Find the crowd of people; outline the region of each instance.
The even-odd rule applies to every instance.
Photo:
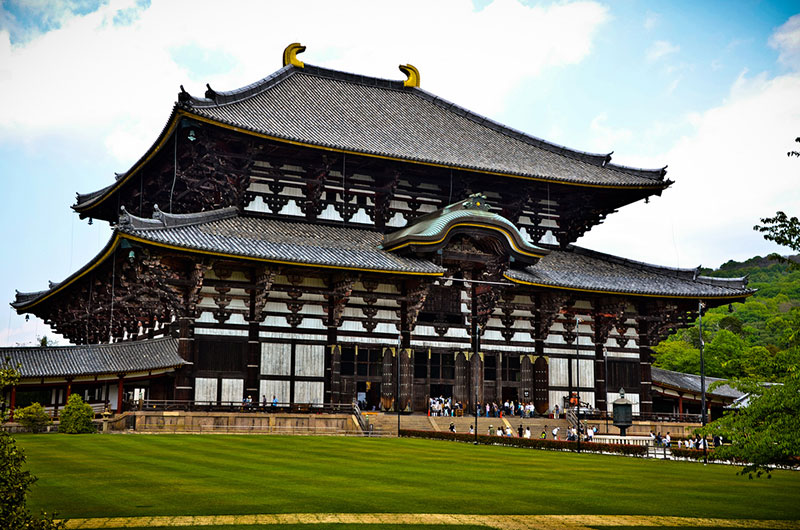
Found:
[[[459,401],[455,401],[450,397],[445,398],[441,396],[437,397],[431,397],[429,400],[429,414],[432,416],[440,416],[449,417],[460,416],[463,411],[463,404]]]
[[[523,418],[531,418],[535,416],[535,410],[533,402],[524,403],[511,400],[506,400],[501,403],[494,402],[478,403],[478,416],[493,417],[515,416]]]

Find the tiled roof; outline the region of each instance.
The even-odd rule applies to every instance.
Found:
[[[403,87],[402,81],[393,81],[350,74],[306,64],[304,69],[288,66],[259,82],[232,92],[214,92],[214,99],[186,97],[181,105],[191,113],[219,122],[266,135],[308,145],[458,168],[598,186],[628,186],[659,189],[666,188],[663,169],[645,170],[610,164],[611,155],[585,153],[548,142],[502,125],[418,88]]]
[[[11,366],[19,365],[22,378],[60,377],[141,372],[177,367],[186,363],[177,354],[177,340],[169,337],[151,340],[109,344],[70,346],[36,347],[14,347],[0,348],[0,356],[10,359]]]
[[[652,380],[655,385],[662,385],[682,390],[690,391],[696,393],[701,393],[701,379],[699,375],[682,373],[663,369],[655,367],[651,367],[651,374]],[[727,385],[721,385],[709,392],[708,389],[711,384],[718,381],[724,381],[724,379],[706,376],[706,391],[708,394],[736,399],[745,394]]]
[[[535,264],[522,270],[507,270],[506,275],[509,279],[531,284],[576,290],[675,297],[720,298],[740,298],[752,294],[755,290],[746,288],[747,278],[724,279],[699,276],[697,269],[678,269],[658,266],[626,259],[570,245],[566,250],[554,250]]]
[[[440,274],[445,270],[428,261],[403,257],[379,249],[383,234],[369,230],[249,217],[238,217],[236,207],[221,210],[192,214],[175,215],[157,212],[158,220],[143,219],[129,214],[122,215],[118,227],[120,234],[133,236],[153,243],[190,250],[208,252],[261,260],[339,268],[348,268],[380,272]]]

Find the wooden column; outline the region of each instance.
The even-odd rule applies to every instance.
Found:
[[[470,373],[471,377],[469,390],[468,394],[471,414],[474,414],[476,404],[475,400],[477,390],[477,400],[485,407],[484,396],[484,367],[481,356],[478,352],[478,354],[471,354],[470,361]]]
[[[244,394],[254,396],[254,403],[259,403],[261,400],[259,384],[261,350],[260,346],[259,329],[261,312],[257,305],[257,294],[256,289],[249,289],[249,298],[250,312],[248,320],[248,339],[246,356],[245,389]],[[254,280],[257,273],[253,273]]]
[[[124,389],[124,374],[120,374],[118,377],[118,391],[117,402],[118,400],[117,409],[117,414],[121,414],[123,411]]]
[[[396,364],[398,371],[397,377],[399,377],[399,394],[396,399],[401,410],[406,410],[412,404],[413,390],[413,351],[409,348],[400,348],[397,356],[397,360]]]
[[[455,358],[455,383],[453,391],[453,401],[460,401],[463,403],[469,403],[469,371],[465,352],[454,352]]]
[[[518,396],[518,400],[526,404],[534,401],[534,370],[533,363],[530,355],[521,356],[520,365],[520,382],[521,380],[520,392]]]
[[[652,383],[651,370],[652,356],[651,343],[655,334],[656,323],[643,319],[637,319],[639,340],[640,392],[640,413],[652,413],[652,404],[651,387]]]
[[[408,286],[403,281],[402,292],[403,296],[401,301],[400,314],[400,347],[395,365],[397,369],[399,395],[397,396],[398,404],[401,410],[411,409],[413,401],[413,352],[410,347],[411,337],[411,332],[410,328],[412,317],[409,313],[410,305],[408,299]]]
[[[679,414],[683,414],[683,396],[679,394],[678,399],[678,410]]]
[[[327,399],[332,403],[341,403],[342,398],[341,393],[341,346],[337,344],[331,344],[327,347],[325,373],[326,373],[325,390]]]
[[[193,392],[194,388],[194,342],[193,335],[194,319],[189,317],[180,317],[178,320],[179,336],[178,341],[178,354],[187,364],[176,371],[174,396],[176,400],[182,400],[189,401],[194,398]]]
[[[381,397],[381,408],[386,411],[393,410],[395,399],[395,368],[396,348],[392,347],[383,347],[382,364]]]
[[[71,386],[72,380],[70,377],[68,380],[67,378],[66,390],[65,403],[67,403],[71,394]]]

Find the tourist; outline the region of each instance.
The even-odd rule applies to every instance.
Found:
[[[528,426],[525,431],[524,436],[526,439],[530,439],[531,437],[531,433],[530,426]]]
[[[278,403],[278,401],[276,395],[273,395],[272,398],[272,407],[277,407]]]
[[[558,433],[560,429],[559,427],[555,427],[552,431],[552,435],[554,440],[557,440],[558,438]]]
[[[556,404],[553,410],[553,415],[554,419],[558,419],[559,417],[560,412],[558,404],[557,406]]]
[[[522,438],[524,433],[523,425],[520,422],[518,429],[518,437]]]
[[[450,432],[452,433],[456,433],[456,428],[454,422],[451,422],[449,428]]]
[[[471,424],[469,428],[469,434],[471,435],[475,434],[474,426]]]
[[[494,427],[490,424],[488,427],[488,434],[489,436],[493,436],[495,434],[494,429]]]
[[[547,435],[546,433],[547,431],[547,425],[545,425],[540,435],[540,439],[546,439]]]
[[[671,446],[671,439],[670,432],[668,431],[663,441],[665,447],[668,448]]]
[[[587,436],[587,440],[588,442],[592,442],[593,441],[594,433],[594,429],[590,428],[586,430]]]

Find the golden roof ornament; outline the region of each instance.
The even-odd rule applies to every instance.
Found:
[[[283,65],[284,67],[290,64],[296,67],[300,68],[304,68],[304,63],[297,58],[297,54],[304,52],[307,48],[299,43],[291,43],[284,49],[283,56]]]
[[[404,82],[404,87],[420,87],[420,74],[418,69],[410,64],[404,65],[399,65],[399,69],[408,77]]]

